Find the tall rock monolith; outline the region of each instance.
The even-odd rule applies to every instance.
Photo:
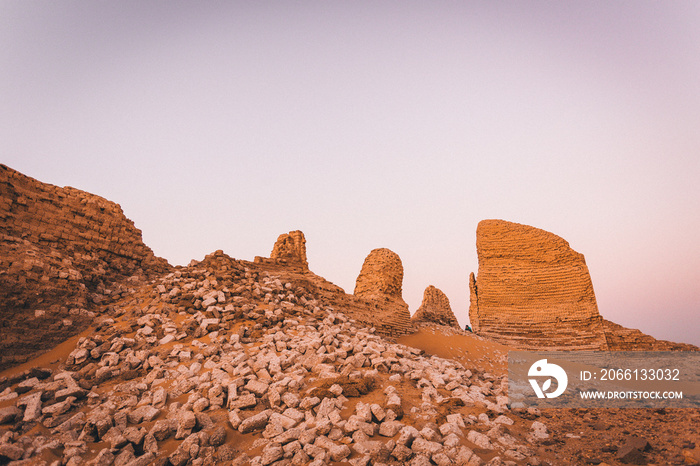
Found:
[[[539,348],[579,350],[604,350],[608,348],[602,318],[599,313],[589,272],[583,255],[573,250],[565,240],[558,236],[537,228],[501,220],[484,220],[478,224],[477,233],[478,275],[470,277],[470,321],[475,332],[516,348],[531,349]]]

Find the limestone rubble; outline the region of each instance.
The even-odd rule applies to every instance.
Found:
[[[60,324],[53,332],[66,338],[75,325],[64,321],[83,316],[93,326],[44,357],[0,374],[0,465],[210,465],[219,464],[284,465],[369,464],[531,466],[653,461],[657,464],[697,464],[700,456],[692,429],[700,419],[696,410],[580,410],[511,409],[507,402],[506,347],[489,342],[490,353],[479,355],[485,338],[440,324],[454,320],[446,295],[429,286],[417,320],[432,322],[417,329],[412,324],[402,294],[403,268],[399,256],[387,249],[372,250],[361,269],[353,295],[308,270],[304,234],[297,230],[279,237],[270,257],[236,261],[219,250],[185,267],[171,267],[142,244],[139,233],[117,205],[78,190],[45,185],[1,166],[0,218],[3,228],[0,246],[9,265],[0,275],[5,304],[1,341],[58,316]],[[600,334],[592,322],[600,322],[609,349],[660,344],[642,333],[600,319],[583,257],[553,234],[507,222],[486,222],[478,230],[479,276],[470,278],[473,324],[478,332],[519,345],[540,344],[546,336],[578,348],[597,343]],[[428,327],[431,344],[418,345]],[[524,339],[512,330],[530,331]],[[422,348],[450,359],[425,353]]]
[[[420,350],[388,341],[335,309],[325,308],[307,289],[288,283],[243,261],[228,260],[220,251],[193,266],[176,270],[115,303],[89,336],[80,338],[63,363],[54,369],[35,369],[0,381],[0,400],[14,400],[12,409],[0,410],[0,421],[16,428],[0,438],[0,455],[16,460],[25,459],[41,464],[47,458],[66,464],[217,464],[228,460],[236,464],[326,464],[343,461],[353,465],[382,463],[439,464],[485,464],[484,458],[521,458],[534,456],[524,435],[517,439],[478,420],[478,416],[455,413],[440,414],[446,402],[502,414],[499,419],[512,423],[506,404],[505,379],[471,373],[458,362],[421,354]],[[368,382],[376,402],[352,401],[354,385]],[[318,391],[318,382],[329,381],[330,391]],[[37,435],[36,425],[40,423],[49,435]]]

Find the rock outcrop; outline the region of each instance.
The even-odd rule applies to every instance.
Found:
[[[603,321],[609,350],[614,351],[699,351],[698,347],[690,344],[680,343],[657,339],[636,329],[630,329],[603,318]]]
[[[616,463],[617,444],[631,424],[640,432],[657,429],[652,450],[643,452],[652,464],[676,464],[696,441],[697,409],[628,410],[553,410],[545,416],[538,410],[511,410],[505,367],[507,348],[443,327],[430,333],[452,356],[445,358],[429,352],[418,338],[415,346],[386,339],[342,310],[328,305],[328,299],[313,287],[315,277],[286,265],[240,261],[217,251],[185,267],[177,267],[102,307],[91,332],[67,344],[49,358],[36,359],[25,368],[0,373],[0,464],[130,465],[295,464],[352,464],[471,465]],[[558,442],[555,453],[551,447],[557,432],[584,431],[594,423],[594,436],[582,436],[574,442]],[[362,303],[361,298],[335,293],[354,303]],[[456,356],[468,351],[473,359]],[[600,450],[601,443],[615,447]]]
[[[107,300],[155,273],[166,271],[170,267],[164,259],[157,258],[142,241],[141,232],[124,215],[120,206],[101,197],[70,187],[61,188],[34,180],[4,165],[0,165],[0,326],[3,336],[0,342],[1,366],[14,362],[36,351],[49,347],[67,335],[79,328],[75,323],[89,317],[90,307]]]
[[[386,249],[375,250],[367,258],[358,279],[359,287],[354,295],[348,294],[340,287],[313,273],[306,264],[305,243],[304,234],[298,230],[287,234],[280,235],[273,249],[272,258],[255,257],[254,262],[241,261],[249,270],[261,273],[272,273],[296,287],[301,287],[318,297],[320,305],[341,309],[350,317],[357,321],[375,328],[379,334],[396,337],[410,333],[412,329],[408,307],[401,297],[403,270],[400,259],[396,254]]]
[[[399,256],[391,250],[384,248],[381,248],[372,250],[364,262],[361,271],[357,279],[354,294],[360,297],[384,297],[402,300],[403,267]]]
[[[459,324],[452,310],[447,296],[440,290],[431,285],[425,289],[423,299],[421,305],[411,319],[412,323],[417,324],[423,322],[428,322],[460,328]]]
[[[185,267],[171,267],[139,246],[132,224],[107,202],[78,191],[82,208],[61,188],[42,186],[59,197],[40,219],[59,215],[70,228],[37,226],[36,214],[28,214],[45,200],[27,187],[42,184],[18,175],[2,182],[2,261],[14,253],[21,265],[28,256],[49,265],[60,264],[76,272],[39,267],[0,268],[1,291],[13,299],[11,285],[37,290],[38,297],[27,295],[24,302],[65,307],[84,304],[96,314],[91,330],[22,367],[0,372],[0,464],[132,465],[291,464],[458,464],[463,465],[612,463],[638,457],[652,464],[697,464],[697,410],[666,408],[650,410],[564,409],[544,415],[537,409],[511,409],[505,368],[507,349],[469,333],[437,325],[419,330],[412,343],[386,338],[411,328],[401,293],[403,272],[400,259],[389,250],[376,250],[368,257],[357,281],[356,297],[287,259],[235,260],[219,250]],[[520,248],[504,251],[527,276],[546,277],[538,267],[561,267],[551,279],[577,284],[564,272],[581,261],[561,247],[552,261],[518,257]],[[482,329],[494,319],[478,306],[489,301],[489,268],[480,262],[479,280],[472,278],[473,304]],[[137,244],[101,242],[100,225],[111,222]],[[1,328],[0,341],[32,329],[49,318]],[[503,263],[497,263],[509,290],[524,294],[515,284],[525,279]],[[568,443],[557,441],[557,432],[582,432],[593,426],[590,434]],[[437,291],[426,293],[426,309],[446,309]],[[616,334],[643,343],[648,336],[623,328],[613,328]],[[638,435],[624,439],[633,423],[635,432],[658,431],[651,443]],[[542,248],[526,245],[545,256],[554,240],[545,232]],[[489,262],[500,257],[488,243],[482,250]],[[538,288],[547,297],[552,284]],[[13,193],[22,191],[22,203]],[[12,309],[12,317],[25,311]]]
[[[289,265],[298,266],[308,271],[308,264],[306,254],[306,241],[303,232],[296,230],[279,236],[273,248],[270,258]]]
[[[573,250],[564,239],[540,229],[500,220],[485,220],[479,223],[477,230],[478,275],[470,278],[470,320],[475,332],[516,348],[535,349],[604,350],[608,348],[603,321],[598,310],[591,280],[583,255]]]
[[[392,251],[385,248],[380,248],[372,250],[366,258],[356,282],[354,293],[355,296],[374,306],[376,310],[375,319],[390,325],[402,333],[410,328],[410,315],[407,304],[403,301],[402,294],[403,268],[400,257]]]

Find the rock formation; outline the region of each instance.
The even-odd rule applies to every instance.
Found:
[[[459,324],[453,313],[447,296],[440,290],[431,285],[425,289],[423,299],[421,305],[410,320],[415,324],[422,322],[430,322],[453,327],[460,328]]]
[[[383,248],[378,249],[374,249],[366,258],[356,282],[356,286],[354,292],[355,296],[364,297],[372,297],[379,296],[402,300],[402,291],[403,269],[402,263],[398,255],[389,249]]]
[[[150,248],[143,244],[140,231],[124,215],[119,205],[97,196],[70,187],[62,188],[40,182],[24,175],[4,165],[0,165],[0,326],[3,336],[0,342],[1,366],[58,342],[52,335],[63,337],[71,331],[64,328],[87,316],[90,307],[105,300],[155,272],[162,272],[170,268],[165,260],[155,257]],[[133,276],[131,285],[126,280]]]
[[[659,340],[636,329],[627,328],[603,318],[604,327],[609,350],[614,351],[697,351],[698,347],[694,345],[663,340]]]
[[[308,270],[308,264],[306,256],[306,241],[304,235],[301,231],[297,230],[279,236],[273,248],[270,258],[279,261],[292,265],[296,265]]]
[[[477,230],[478,276],[470,278],[470,320],[475,332],[516,348],[532,349],[539,348],[555,349],[604,350],[608,348],[601,316],[598,311],[592,284],[583,255],[571,249],[565,240],[551,233],[532,227],[499,220],[485,220],[479,223]]]
[[[651,450],[644,439],[633,438],[641,450],[632,454],[652,464],[696,464],[697,409],[643,409],[550,410],[545,417],[537,410],[516,410],[509,407],[507,374],[502,365],[508,351],[473,336],[431,329],[432,340],[443,341],[450,351],[469,352],[473,359],[425,354],[424,344],[409,345],[384,338],[340,310],[327,308],[315,291],[282,279],[270,266],[235,260],[218,251],[187,267],[179,267],[125,294],[101,311],[91,332],[65,345],[65,350],[31,362],[28,368],[0,374],[0,464],[25,465],[252,465],[390,464],[394,465],[619,464],[620,452],[630,457],[625,445],[618,447],[633,425],[636,432],[655,431]],[[558,432],[593,432],[551,448]],[[309,277],[278,265],[283,274]]]
[[[402,297],[403,266],[398,255],[389,249],[381,248],[372,250],[366,258],[356,282],[354,293],[356,297],[374,305],[376,309],[375,320],[394,327],[402,332],[410,328],[410,315],[408,308]]]
[[[401,297],[402,269],[400,258],[386,249],[371,252],[357,280],[356,297],[287,259],[271,258],[253,262],[233,259],[219,250],[185,267],[169,267],[142,246],[138,232],[113,204],[78,191],[44,185],[3,168],[0,226],[3,264],[0,291],[18,302],[67,307],[85,303],[96,315],[91,329],[23,367],[0,372],[0,464],[132,465],[243,464],[554,464],[611,463],[641,458],[652,464],[697,464],[697,409],[615,410],[553,410],[545,416],[537,410],[516,410],[509,407],[507,375],[504,366],[508,349],[468,333],[435,326],[411,342],[383,338],[410,329],[407,308]],[[489,269],[480,257],[480,275],[472,284],[475,319],[483,330],[495,320],[481,304],[509,302],[510,297],[490,298]],[[548,258],[540,266],[562,268],[550,278],[576,284],[565,272],[580,262],[574,252],[547,254],[555,238],[547,238],[540,248],[525,244]],[[504,252],[525,275],[547,276],[535,260],[513,248]],[[523,297],[517,280],[532,281],[499,262],[490,272],[503,271],[504,283]],[[589,429],[594,433],[551,447],[557,433]],[[25,326],[18,320],[12,331],[3,326],[0,342],[38,325],[31,317]],[[102,242],[101,225],[110,224],[129,241]],[[636,432],[655,430],[653,445],[639,436],[625,438],[632,423]],[[27,214],[46,202],[39,192],[59,196],[40,210],[47,215]],[[481,248],[489,262],[499,259],[492,243]],[[447,359],[429,351],[436,341],[451,355]],[[426,293],[426,309],[441,301],[437,292]],[[548,300],[562,303],[560,315],[571,306],[570,300]],[[129,273],[151,279],[122,281]],[[553,284],[537,288],[550,297]],[[22,316],[20,307],[1,315]],[[648,338],[631,330],[635,342]],[[37,267],[14,267],[15,261]],[[623,338],[626,328],[614,331]]]
[[[266,273],[272,273],[296,287],[302,287],[318,297],[320,305],[341,309],[350,317],[362,323],[375,328],[378,333],[388,336],[396,337],[409,333],[412,329],[408,307],[401,297],[403,270],[400,259],[396,254],[387,249],[374,250],[367,258],[357,281],[358,286],[354,295],[348,294],[340,287],[317,275],[308,269],[306,262],[304,234],[300,231],[279,235],[270,258],[256,257],[253,263],[242,261],[250,271],[255,270]]]

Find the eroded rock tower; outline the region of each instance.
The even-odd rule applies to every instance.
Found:
[[[583,255],[573,250],[565,240],[553,234],[537,228],[500,220],[485,220],[479,223],[477,230],[478,276],[470,276],[470,320],[475,332],[517,348],[604,350],[608,348],[602,318],[599,314],[591,280]]]

